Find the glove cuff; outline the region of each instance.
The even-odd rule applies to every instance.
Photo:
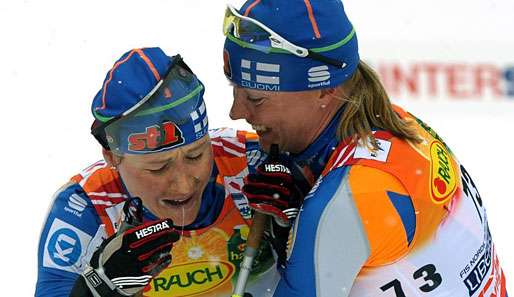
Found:
[[[82,276],[85,280],[86,285],[89,289],[94,297],[109,297],[128,296],[132,296],[127,294],[126,294],[121,290],[116,287],[107,277],[101,268],[97,270],[89,266],[88,266],[83,273]]]

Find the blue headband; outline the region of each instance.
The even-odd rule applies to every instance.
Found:
[[[359,63],[358,44],[355,30],[346,15],[341,1],[327,0],[308,1],[298,0],[264,0],[256,4],[252,1],[247,1],[240,10],[240,13],[259,21],[292,43],[328,57],[345,63],[345,67],[340,68],[309,58],[303,58],[279,49],[274,49],[269,53],[250,48],[245,42],[229,34],[226,39],[224,47],[224,68],[227,78],[237,85],[248,88],[272,91],[301,91],[333,87],[337,86],[351,77]]]
[[[204,86],[183,62],[180,56],[168,57],[158,48],[148,48],[129,51],[119,59],[108,73],[102,88],[94,99],[92,107],[93,114],[99,123],[92,133],[98,138],[98,134],[105,139],[105,146],[118,154],[144,154],[164,151],[192,143],[205,136],[208,132],[208,122],[205,104],[203,100]]]

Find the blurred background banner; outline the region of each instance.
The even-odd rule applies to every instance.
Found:
[[[37,245],[41,228],[55,191],[73,175],[102,157],[100,147],[88,132],[93,119],[90,112],[91,101],[101,85],[107,71],[121,54],[134,47],[160,46],[169,54],[180,53],[186,62],[206,85],[205,97],[211,127],[227,126],[250,129],[247,123],[231,121],[228,116],[232,98],[232,90],[223,74],[222,50],[224,39],[221,29],[226,1],[216,0],[115,0],[111,1],[3,0],[0,4],[0,91],[2,102],[0,160],[4,174],[1,183],[3,211],[0,220],[3,238],[0,247],[3,267],[2,296],[33,296],[36,277]],[[514,169],[514,37],[514,0],[452,0],[412,1],[344,0],[345,8],[357,31],[361,57],[376,69],[395,103],[399,104],[431,125],[445,140],[473,177],[487,208],[491,231],[507,278],[507,287],[514,293],[514,240],[512,236],[514,205],[513,183]],[[230,0],[238,7],[243,1]]]
[[[493,102],[497,101],[510,100],[514,101],[514,63],[502,61],[469,61],[449,60],[436,60],[428,58],[424,59],[420,57],[419,60],[396,60],[380,59],[369,61],[379,74],[388,92],[392,98],[403,98],[407,100],[454,101],[464,101],[468,100]]]

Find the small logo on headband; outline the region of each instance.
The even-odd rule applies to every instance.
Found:
[[[223,53],[224,67],[223,67],[225,75],[229,78],[232,78],[232,71],[230,63],[230,57],[229,52],[225,49]]]
[[[313,88],[323,86],[329,86],[330,84],[330,78],[331,76],[329,71],[328,70],[328,66],[324,65],[310,68],[308,71],[308,81],[310,82],[308,85],[309,88]]]
[[[274,91],[280,91],[280,64],[274,64],[257,62],[244,59],[241,59],[241,75],[242,81],[241,83],[243,87],[265,90]]]
[[[190,116],[193,122],[194,128],[195,133],[197,138],[203,137],[206,133],[206,131],[208,128],[208,120],[206,112],[205,102],[202,101],[202,102],[198,109],[190,113]]]
[[[158,151],[173,147],[178,145],[184,143],[182,132],[173,122],[165,122],[160,125],[154,125],[147,127],[143,133],[133,133],[128,136],[128,150],[136,152],[153,151]]]

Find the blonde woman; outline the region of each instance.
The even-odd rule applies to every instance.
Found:
[[[225,73],[233,85],[234,99],[230,114],[233,119],[245,119],[256,130],[263,150],[269,150],[271,144],[278,144],[281,150],[289,152],[312,186],[292,229],[279,284],[273,295],[277,297],[301,297],[452,296],[507,296],[504,277],[491,237],[481,196],[470,175],[441,138],[425,123],[391,103],[375,72],[359,58],[357,37],[340,0],[249,0],[238,10],[229,6],[225,15],[224,32],[227,37],[224,48]],[[270,205],[271,199],[252,200],[258,210]]]

